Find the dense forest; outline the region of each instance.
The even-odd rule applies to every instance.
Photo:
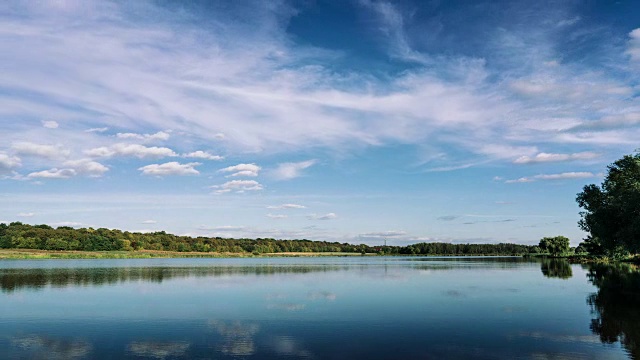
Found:
[[[540,252],[540,247],[514,244],[461,244],[439,243],[422,243],[405,246],[371,246],[363,244],[358,245],[345,243],[305,240],[278,240],[269,238],[247,239],[235,239],[215,237],[193,237],[172,235],[162,231],[150,233],[139,233],[103,228],[85,228],[75,229],[71,227],[63,226],[56,228],[46,225],[31,225],[18,222],[7,224],[0,224],[0,248],[11,249],[72,250],[93,251],[117,251],[152,250],[186,252],[254,253],[255,254],[293,252],[327,252],[432,255],[521,255]]]

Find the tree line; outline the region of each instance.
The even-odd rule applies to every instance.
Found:
[[[115,229],[97,228],[83,228],[77,229],[66,226],[54,228],[48,225],[31,225],[18,222],[8,224],[0,223],[0,248],[13,249],[67,250],[88,251],[120,251],[149,250],[187,252],[254,253],[252,254],[299,252],[360,253],[423,255],[521,255],[540,252],[540,248],[536,246],[503,243],[497,244],[461,244],[439,243],[421,243],[404,246],[373,246],[369,245],[307,240],[278,240],[271,238],[248,239],[244,238],[237,239],[216,237],[194,237],[173,235],[162,231],[147,233],[130,232]]]

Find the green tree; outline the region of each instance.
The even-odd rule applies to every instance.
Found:
[[[597,251],[600,246],[600,251],[616,256],[629,252],[638,253],[640,249],[640,152],[633,155],[626,155],[607,167],[608,172],[600,187],[594,184],[586,185],[581,193],[577,194],[577,204],[585,210],[580,213],[581,217],[579,224],[580,228],[591,234],[589,240]]]
[[[539,247],[543,250],[549,252],[551,255],[556,256],[569,251],[569,239],[563,236],[557,236],[555,237],[545,237],[540,240]]]

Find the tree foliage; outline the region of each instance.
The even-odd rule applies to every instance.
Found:
[[[57,250],[108,251],[153,250],[187,252],[212,252],[251,253],[255,254],[293,252],[330,252],[392,254],[442,255],[521,255],[536,252],[537,247],[517,244],[462,244],[440,243],[421,243],[404,246],[371,246],[364,244],[357,244],[305,240],[278,240],[270,238],[246,239],[234,239],[215,237],[196,237],[178,236],[161,231],[150,233],[139,233],[103,228],[98,229],[62,227],[55,228],[45,225],[30,225],[19,222],[14,222],[8,225],[0,223],[0,248],[11,248]]]
[[[545,237],[540,240],[539,246],[542,250],[550,253],[551,255],[556,256],[569,252],[569,246],[570,240],[563,236],[557,236],[555,237]]]
[[[606,176],[601,186],[591,184],[584,187],[582,192],[576,195],[577,204],[585,210],[581,212],[580,228],[590,233],[590,237],[586,240],[586,246],[597,252],[613,255],[627,252],[636,253],[640,252],[640,152],[633,155],[627,155],[608,166]]]

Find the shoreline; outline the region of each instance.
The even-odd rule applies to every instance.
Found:
[[[161,258],[265,258],[288,257],[334,257],[389,256],[442,257],[520,257],[523,255],[497,255],[493,254],[463,255],[453,255],[449,254],[435,255],[383,254],[373,253],[369,253],[363,254],[359,252],[293,252],[263,253],[257,254],[253,253],[211,252],[183,252],[151,250],[141,250],[127,251],[123,250],[113,251],[90,251],[23,249],[0,249],[0,260],[26,260],[49,259],[138,259]]]

